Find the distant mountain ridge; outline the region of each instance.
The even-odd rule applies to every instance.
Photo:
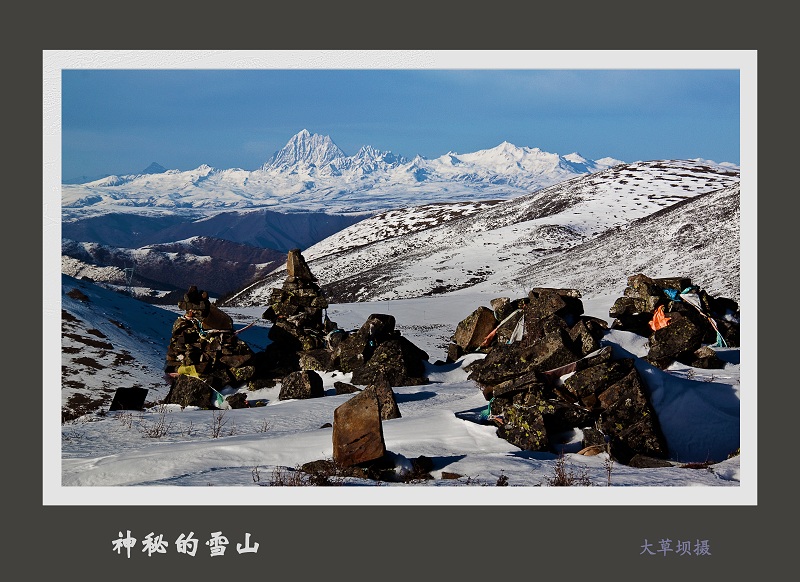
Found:
[[[191,215],[157,214],[118,212],[94,215],[62,223],[62,238],[126,248],[134,248],[183,240],[195,236],[203,236],[285,252],[293,248],[305,248],[361,220],[367,215],[336,215],[321,213],[284,213],[258,209],[249,211],[230,211],[215,213],[209,217]]]
[[[168,170],[120,176],[109,176],[86,184],[62,184],[62,214],[65,221],[102,213],[121,212],[210,215],[216,212],[262,208],[283,212],[302,212],[353,213],[374,212],[423,203],[510,198],[578,176],[607,168],[622,162],[615,159],[587,160],[576,152],[565,156],[504,142],[493,148],[465,154],[450,152],[432,160],[417,155],[412,159],[364,145],[354,156],[347,156],[329,137],[311,133],[304,128],[256,170],[216,169],[204,164],[190,171]]]
[[[184,240],[132,249],[117,248],[101,244],[62,240],[62,273],[75,277],[87,277],[99,283],[105,283],[115,287],[144,287],[155,292],[145,292],[141,299],[154,300],[159,298],[155,291],[165,292],[178,291],[182,293],[192,285],[199,285],[216,297],[234,292],[279,267],[286,259],[286,253],[207,237],[194,237]],[[128,285],[126,269],[131,269],[132,281]]]

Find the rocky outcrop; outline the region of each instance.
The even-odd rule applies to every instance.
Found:
[[[608,327],[605,321],[585,316],[579,292],[573,289],[534,288],[526,297],[515,301],[499,301],[495,303],[495,321],[509,317],[509,306],[513,304],[521,314],[511,341],[497,342],[497,333],[504,323],[500,320],[476,350],[487,355],[468,366],[469,378],[478,384],[489,403],[487,419],[497,425],[497,435],[525,451],[554,451],[553,434],[579,429],[584,435],[584,446],[599,450],[607,448],[619,462],[626,463],[637,454],[662,459],[668,451],[654,411],[631,359],[613,360],[611,347],[602,347],[601,340]]]
[[[623,296],[617,299],[609,312],[610,317],[615,318],[611,328],[626,330],[649,338],[650,349],[646,359],[652,364],[663,369],[677,361],[690,366],[708,368],[720,367],[724,365],[709,344],[718,347],[737,347],[739,343],[739,306],[734,300],[722,297],[713,297],[686,277],[650,278],[642,273],[629,277]]]

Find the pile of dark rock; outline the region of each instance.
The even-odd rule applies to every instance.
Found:
[[[366,385],[384,380],[391,386],[419,385],[427,382],[424,362],[428,360],[428,354],[402,335],[396,328],[395,318],[388,314],[371,314],[359,329],[349,331],[341,328],[327,317],[328,303],[299,250],[290,250],[287,262],[287,276],[281,289],[273,289],[268,307],[262,316],[273,324],[268,337],[273,341],[257,359],[264,372],[258,376],[263,381],[275,383],[298,371],[315,371],[352,373],[351,384]]]
[[[496,298],[490,302],[491,308],[481,306],[459,323],[448,347],[447,362],[454,362],[466,353],[488,353],[498,346],[513,344],[526,347],[547,337],[559,337],[559,341],[546,343],[556,351],[545,359],[555,363],[553,367],[576,359],[575,354],[585,355],[599,348],[599,339],[608,325],[604,320],[584,315],[580,291],[572,289],[533,288],[527,297],[515,300],[505,297]]]
[[[617,299],[608,314],[614,319],[611,328],[629,331],[649,338],[648,362],[662,369],[666,368],[676,361],[692,367],[707,368],[720,368],[725,366],[711,345],[719,347],[739,347],[739,306],[734,300],[723,297],[713,297],[703,289],[693,285],[691,279],[686,277],[651,278],[643,274],[637,274],[628,278],[623,296]],[[660,326],[654,320],[658,311],[661,318]]]
[[[614,359],[610,346],[602,346],[600,341],[608,328],[606,321],[584,315],[580,291],[573,289],[534,288],[525,298],[514,300],[503,298],[491,302],[493,309],[481,307],[459,324],[452,340],[449,358],[465,353],[486,353],[485,357],[468,364],[469,378],[479,385],[487,401],[488,419],[498,425],[497,435],[523,450],[556,452],[560,435],[581,430],[584,452],[607,451],[623,465],[667,457],[667,448],[656,415],[631,358]]]
[[[255,373],[251,363],[254,353],[246,343],[238,338],[234,331],[232,319],[209,300],[208,293],[191,286],[177,305],[186,312],[173,323],[170,342],[167,350],[165,372],[171,379],[171,389],[162,403],[199,406],[203,408],[218,408],[218,390],[230,385],[239,385],[248,380]],[[228,404],[233,408],[244,406],[243,398],[228,398]]]
[[[286,278],[281,288],[274,288],[262,317],[272,323],[269,334],[270,342],[263,351],[255,352],[236,335],[231,318],[210,301],[207,293],[192,286],[177,305],[187,313],[175,321],[167,354],[165,372],[171,377],[172,389],[162,402],[219,409],[220,390],[227,387],[236,387],[237,393],[225,399],[230,407],[248,406],[246,395],[237,389],[244,387],[251,391],[281,385],[279,400],[317,398],[325,395],[321,372],[351,372],[351,383],[335,382],[336,394],[353,393],[361,390],[356,386],[388,387],[388,391],[375,388],[383,400],[393,398],[392,386],[417,385],[427,383],[425,363],[429,355],[402,335],[395,327],[395,318],[387,314],[371,314],[360,328],[350,331],[342,329],[327,317],[328,302],[299,249],[288,252]],[[399,417],[398,407],[386,405],[385,409],[394,409]]]

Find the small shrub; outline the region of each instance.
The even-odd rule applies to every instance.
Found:
[[[85,433],[83,431],[73,427],[63,430],[61,435],[62,441],[68,442],[77,441],[81,441],[85,437]]]
[[[113,418],[118,421],[125,427],[129,429],[132,428],[133,422],[133,415],[129,410],[124,412],[118,412]]]
[[[566,459],[562,453],[557,460],[551,477],[544,477],[547,484],[551,486],[592,486],[592,483],[584,469],[581,473],[576,473],[567,467]]]
[[[227,424],[227,420],[225,417],[225,410],[220,411],[214,410],[212,413],[211,430],[211,434],[212,438],[219,438],[225,425]]]
[[[161,438],[167,435],[172,425],[172,419],[168,417],[169,413],[166,405],[160,405],[157,419],[151,424],[147,423],[143,423],[141,429],[144,435],[150,438]]]

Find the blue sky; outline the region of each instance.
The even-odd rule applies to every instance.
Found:
[[[61,70],[62,178],[139,172],[155,161],[169,169],[189,170],[204,163],[217,168],[256,169],[301,129],[329,136],[348,156],[364,144],[410,157],[419,154],[432,159],[448,152],[465,153],[493,147],[504,141],[565,155],[577,151],[591,160],[608,156],[627,161],[678,158],[700,158],[740,164],[740,75],[737,69],[572,69],[566,70],[498,69],[77,69]]]

